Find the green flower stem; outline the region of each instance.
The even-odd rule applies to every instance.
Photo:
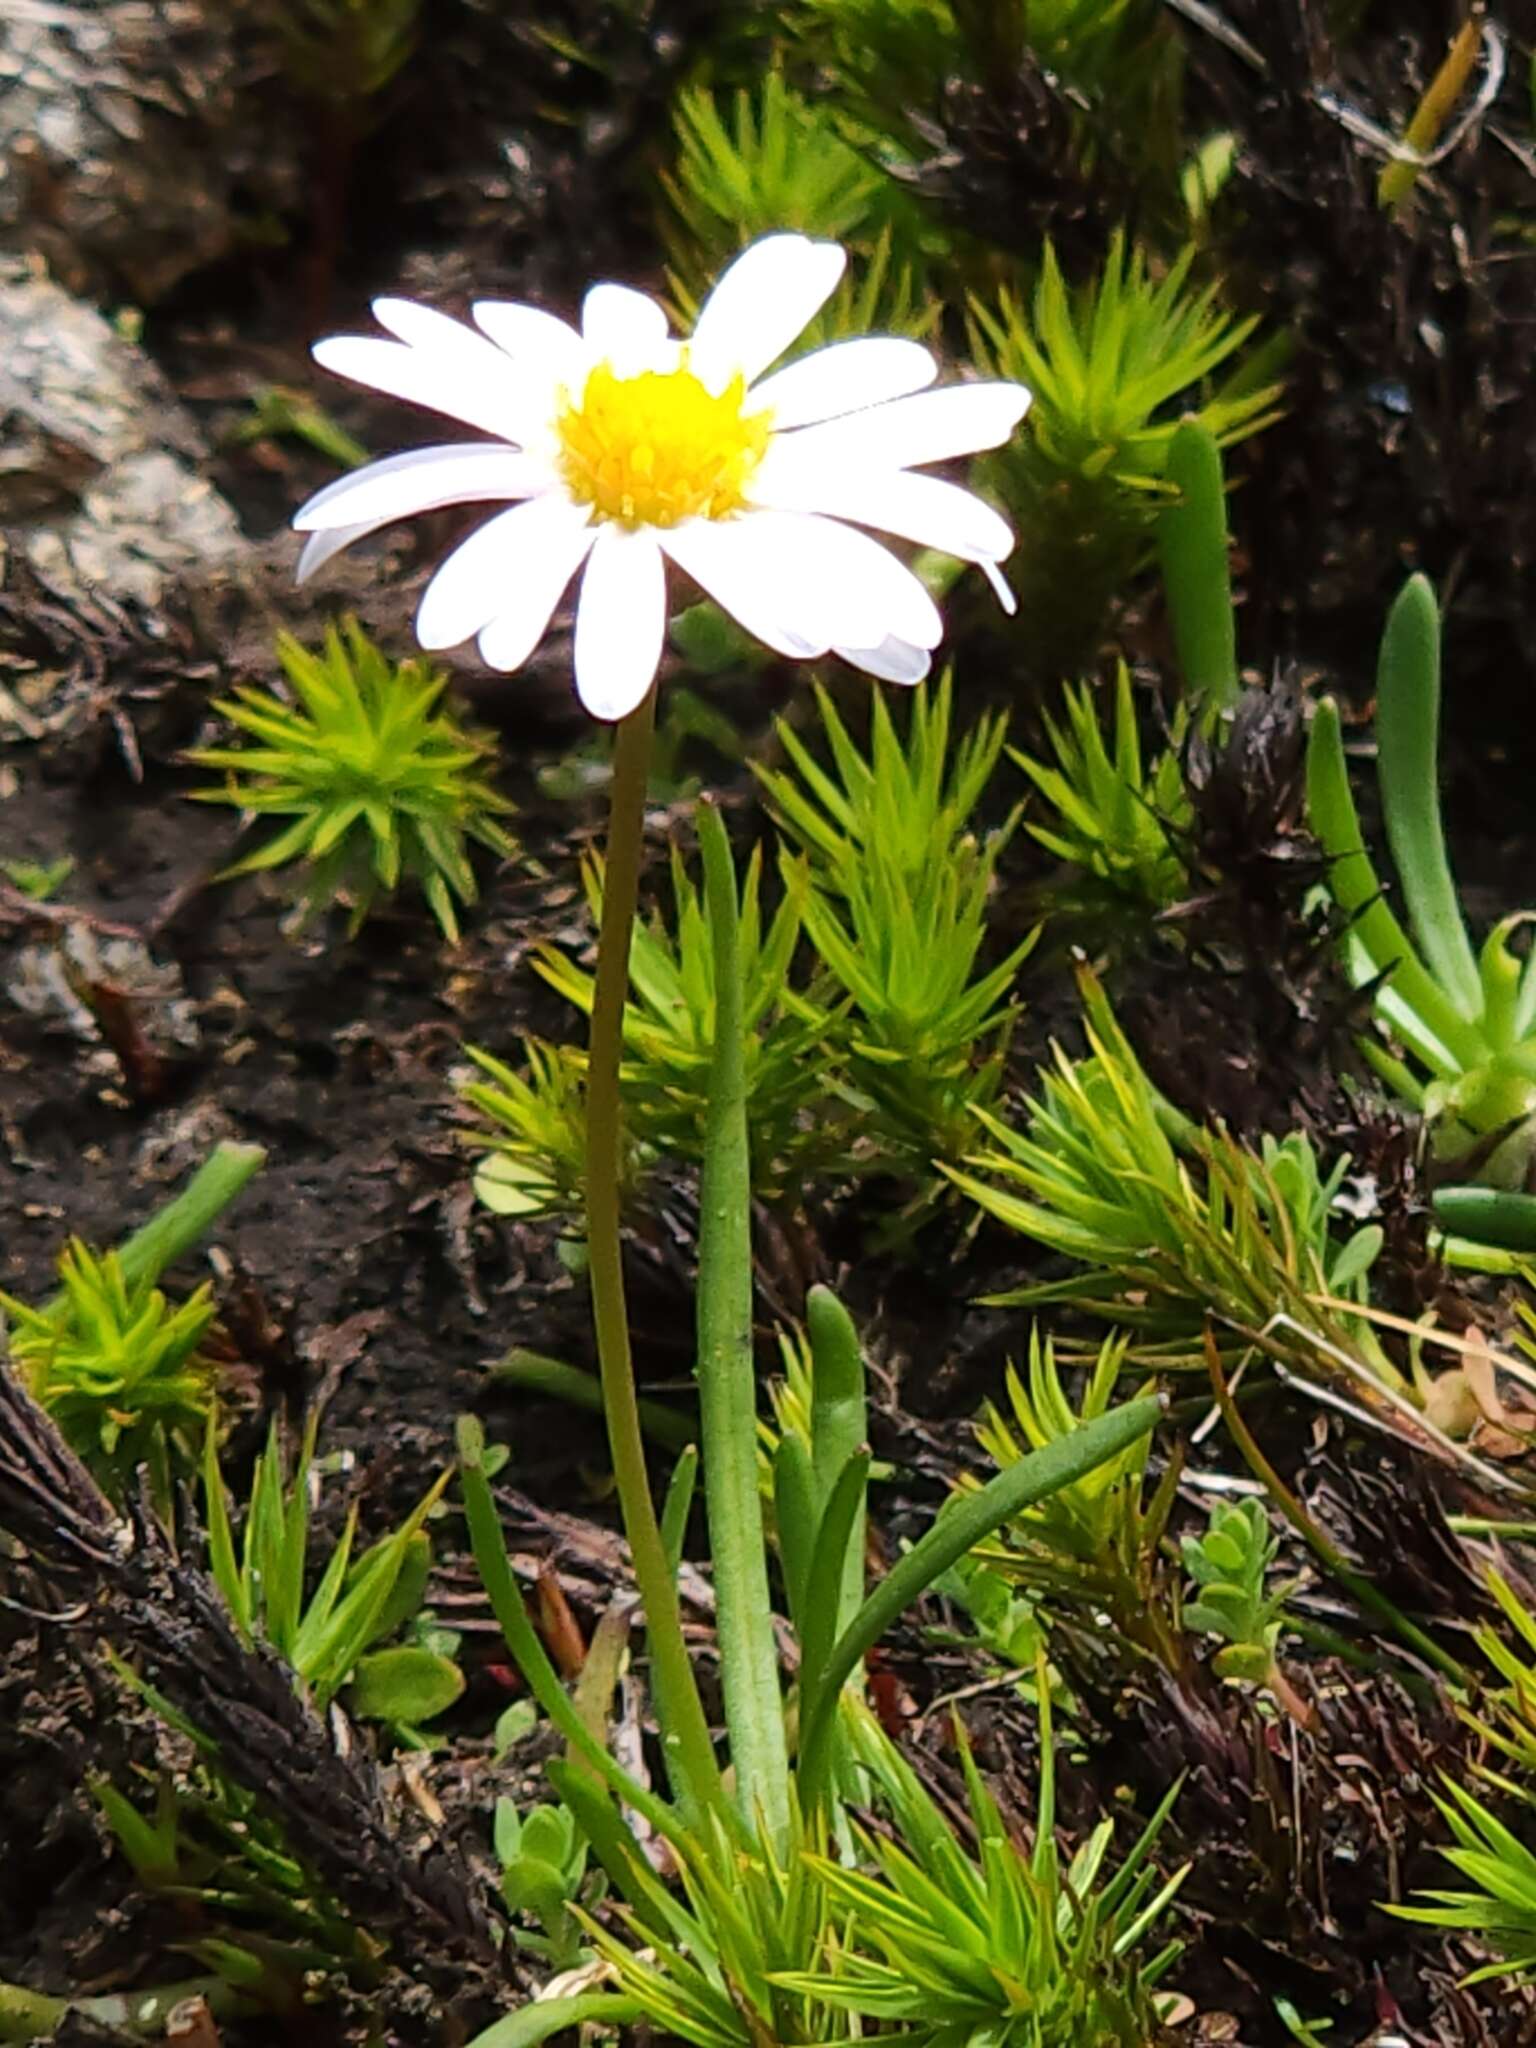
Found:
[[[640,706],[616,726],[602,910],[590,1031],[587,1089],[586,1212],[589,1272],[603,1399],[616,1485],[648,1629],[659,1718],[663,1728],[669,1780],[686,1821],[695,1822],[706,1808],[723,1804],[722,1783],[682,1631],[677,1593],[650,1492],[631,1353],[622,1266],[621,1205],[623,1135],[620,1078],[631,939],[638,900],[646,787],[655,713],[654,686]]]
[[[862,1659],[899,1615],[960,1559],[1007,1520],[1103,1464],[1153,1429],[1166,1407],[1160,1396],[1147,1396],[1121,1405],[1008,1467],[973,1494],[956,1496],[910,1551],[893,1566],[837,1641],[812,1696],[802,1701],[802,1744],[799,1783],[801,1809],[808,1815],[826,1800],[841,1689]]]
[[[707,910],[713,945],[715,1022],[702,1179],[697,1321],[702,1447],[724,1698],[738,1808],[750,1826],[760,1812],[770,1840],[783,1852],[790,1828],[788,1762],[758,1477],[756,1386],[752,1342],[751,1192],[736,876],[726,829],[714,804],[704,801],[697,811]]]
[[[194,1175],[185,1188],[118,1248],[118,1254],[126,1283],[130,1289],[146,1281],[152,1284],[203,1237],[265,1162],[266,1150],[254,1144],[221,1142]],[[59,1293],[46,1305],[45,1314],[63,1313],[66,1298]]]

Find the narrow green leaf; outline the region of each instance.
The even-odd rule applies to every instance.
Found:
[[[349,1509],[339,1538],[334,1547],[325,1569],[307,1605],[291,1646],[291,1659],[296,1670],[308,1681],[330,1665],[329,1638],[333,1618],[345,1584],[356,1534],[358,1511],[354,1502]]]
[[[783,1845],[789,1833],[788,1766],[757,1470],[756,1385],[752,1341],[751,1188],[736,875],[726,829],[715,806],[704,803],[697,811],[714,966],[715,1020],[701,1189],[698,1304],[698,1370],[705,1487],[714,1570],[725,1711],[742,1815],[749,1825],[760,1808],[774,1842]]]
[[[697,1446],[688,1441],[682,1447],[668,1485],[660,1523],[663,1545],[674,1580],[680,1568],[687,1526],[693,1503],[699,1466],[699,1456]]]
[[[1090,1473],[1151,1431],[1165,1409],[1161,1397],[1149,1396],[1125,1404],[1079,1427],[1069,1436],[1036,1451],[1002,1471],[975,1493],[955,1500],[867,1598],[856,1619],[835,1644],[813,1698],[802,1704],[801,1801],[807,1814],[820,1805],[825,1796],[828,1753],[835,1722],[837,1696],[855,1666],[906,1607],[1003,1522]]]
[[[868,1428],[865,1368],[858,1333],[850,1315],[831,1289],[818,1285],[808,1291],[805,1317],[812,1358],[811,1449],[817,1492],[817,1511],[824,1515],[834,1485],[847,1462],[867,1440]],[[838,1602],[837,1632],[850,1624],[864,1595],[865,1512],[861,1502],[849,1535]]]
[[[544,1713],[566,1740],[623,1801],[663,1834],[674,1825],[666,1805],[618,1765],[593,1739],[576,1712],[533,1627],[511,1569],[495,1500],[483,1466],[484,1436],[477,1419],[461,1416],[457,1428],[463,1503],[476,1565],[513,1660]]]
[[[379,1640],[387,1637],[413,1619],[423,1603],[432,1563],[431,1537],[419,1526],[405,1535],[402,1547],[402,1554],[391,1592],[379,1615],[376,1632]]]
[[[869,1451],[863,1447],[850,1456],[830,1492],[819,1523],[807,1578],[803,1608],[805,1618],[801,1631],[801,1683],[803,1696],[815,1697],[820,1688],[827,1661],[841,1626],[847,1561],[856,1529],[862,1531],[870,1460]]]
[[[538,2048],[554,2036],[590,2025],[616,2029],[642,2020],[646,2015],[634,1999],[617,1994],[585,1993],[577,1995],[532,2001],[502,2018],[473,2038],[467,2048]]]
[[[1364,845],[1358,816],[1350,790],[1337,705],[1326,697],[1317,705],[1309,735],[1307,761],[1307,817],[1330,859],[1329,884],[1338,905],[1351,919],[1349,938],[1363,950],[1364,966],[1352,976],[1358,982],[1389,972],[1393,991],[1464,1070],[1479,1065],[1488,1053],[1479,1031],[1418,957],[1407,935],[1385,903],[1380,884]]]
[[[1438,764],[1441,624],[1433,589],[1424,575],[1413,576],[1393,604],[1383,636],[1378,664],[1376,722],[1379,783],[1387,838],[1402,885],[1410,926],[1426,962],[1465,1017],[1476,1022],[1482,1009],[1482,988],[1447,857],[1441,820]]]
[[[804,1629],[807,1610],[806,1601],[818,1519],[816,1485],[810,1456],[802,1439],[792,1431],[785,1431],[776,1448],[773,1465],[775,1520],[783,1575],[792,1620],[798,1632]]]
[[[202,1471],[205,1522],[207,1529],[210,1571],[243,1638],[249,1643],[253,1634],[248,1587],[236,1558],[226,1493],[219,1464],[215,1417],[210,1413],[205,1434]]]

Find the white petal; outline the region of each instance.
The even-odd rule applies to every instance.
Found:
[[[538,576],[538,565],[550,554],[558,560],[590,518],[589,507],[575,505],[559,491],[554,491],[494,516],[465,540],[442,563],[423,594],[416,621],[416,635],[423,649],[435,650],[459,645],[513,608],[523,578]]]
[[[552,410],[552,393],[545,379],[531,380],[489,342],[460,330],[472,345],[485,353],[470,358],[454,350],[360,336],[334,336],[316,343],[311,354],[323,368],[384,393],[441,413],[509,441],[518,441]]]
[[[371,310],[382,327],[399,341],[428,353],[457,351],[466,340],[477,353],[484,350],[484,340],[460,321],[438,309],[404,298],[381,296],[371,301]]]
[[[555,372],[546,364],[531,360],[511,364],[505,352],[468,324],[409,300],[383,298],[373,301],[374,315],[399,339],[439,365],[448,388],[460,383],[485,395],[500,416],[505,405],[507,426],[492,429],[520,442],[547,424],[554,411]]]
[[[297,531],[312,531],[344,526],[370,528],[421,512],[459,503],[528,497],[549,486],[553,479],[546,466],[502,443],[437,445],[413,450],[370,464],[339,479],[314,494],[292,518]]]
[[[1005,519],[973,492],[937,478],[902,470],[880,473],[857,468],[833,467],[782,456],[783,444],[771,445],[751,484],[749,494],[754,503],[823,513],[874,528],[969,561],[998,561],[1010,554],[1015,538]]]
[[[782,431],[846,414],[924,389],[937,376],[937,364],[928,350],[915,341],[894,337],[866,337],[833,343],[791,363],[754,387],[750,395],[751,408],[772,407],[774,431]]]
[[[501,351],[518,361],[536,364],[560,382],[570,384],[580,381],[587,359],[581,336],[568,322],[536,306],[510,301],[480,301],[473,304],[470,312],[477,326]]]
[[[883,472],[941,461],[995,447],[1008,440],[1027,409],[1031,396],[1022,386],[998,381],[953,386],[904,397],[847,417],[804,428],[786,439],[785,446],[800,456],[834,465],[860,463]]]
[[[807,513],[755,510],[717,524],[718,538],[700,541],[691,523],[661,536],[663,544],[691,575],[695,556],[707,572],[720,576],[727,555],[735,557],[726,568],[737,592],[754,593],[758,616],[749,622],[737,597],[719,599],[768,644],[784,650],[784,635],[817,653],[834,644],[876,645],[889,633],[923,646],[936,645],[942,636],[942,619],[930,595],[914,575],[883,546],[850,527]],[[759,617],[776,621],[780,641],[763,631]]]
[[[434,365],[446,391],[460,386],[481,396],[503,423],[490,429],[518,442],[548,426],[555,410],[556,373],[548,363],[529,358],[516,362],[475,329],[436,310],[407,300],[384,298],[373,301],[374,316],[401,341]]]
[[[839,646],[834,651],[847,663],[881,680],[904,685],[914,685],[923,681],[931,669],[931,656],[927,650],[888,636],[878,647],[861,649]]]
[[[631,531],[610,523],[600,529],[583,577],[575,629],[574,652],[577,691],[585,708],[597,718],[611,722],[624,718],[641,703],[652,684],[661,658],[667,611],[665,564],[654,534],[645,530]]]
[[[931,595],[911,570],[883,545],[852,527],[817,515],[788,514],[780,516],[801,522],[806,559],[801,572],[808,586],[817,592],[817,603],[831,644],[876,645],[890,634],[924,648],[936,646],[943,637],[943,619]],[[744,524],[766,515],[746,514]]]
[[[582,307],[582,335],[589,361],[609,361],[621,375],[634,375],[647,370],[669,367],[677,345],[671,341],[666,313],[658,303],[645,294],[616,283],[601,283],[588,290]]]
[[[1017,613],[1017,599],[1011,587],[995,562],[983,559],[979,564],[993,590],[1002,609],[1010,617]]]
[[[295,571],[295,583],[301,587],[332,559],[356,541],[377,528],[372,521],[311,534],[300,552]]]
[[[754,544],[746,520],[720,521],[697,519],[658,533],[660,544],[676,563],[749,633],[779,654],[791,659],[813,658],[828,651],[829,639],[800,632],[787,622],[793,585],[768,573],[762,549]]]
[[[521,667],[537,647],[566,588],[595,541],[598,529],[591,525],[556,524],[540,529],[536,542],[519,553],[511,595],[479,634],[478,647],[483,662],[494,670],[506,673]]]
[[[709,389],[719,391],[739,372],[750,383],[794,341],[833,293],[846,265],[845,253],[836,243],[814,242],[799,233],[764,237],[747,248],[721,275],[701,310],[689,349],[689,366]]]

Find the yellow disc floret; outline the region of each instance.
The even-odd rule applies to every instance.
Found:
[[[675,370],[621,377],[608,362],[593,367],[579,396],[567,395],[557,418],[560,469],[573,496],[603,517],[629,527],[672,527],[691,517],[721,519],[736,510],[770,440],[770,416],[765,410],[745,415],[746,387],[740,375],[715,395],[687,368],[685,363]]]

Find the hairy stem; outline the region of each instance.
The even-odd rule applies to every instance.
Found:
[[[655,715],[654,687],[639,708],[616,727],[601,923],[590,1029],[587,1090],[586,1211],[590,1284],[605,1415],[616,1484],[649,1636],[657,1704],[672,1791],[687,1819],[724,1800],[719,1772],[682,1632],[676,1587],[652,1501],[632,1362],[623,1275],[620,1200],[624,1159],[620,1076],[632,930],[638,901],[646,785]]]

